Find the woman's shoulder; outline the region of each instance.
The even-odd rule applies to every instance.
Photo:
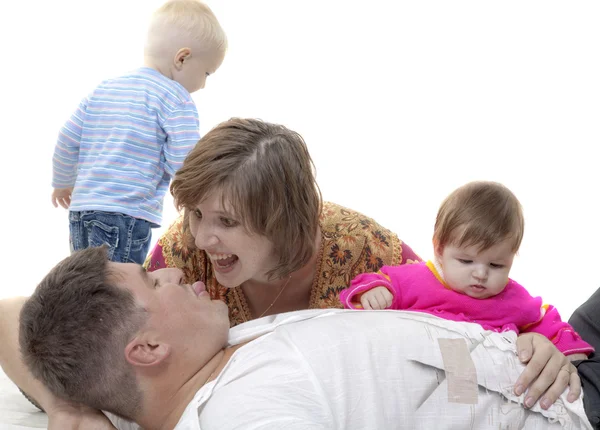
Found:
[[[390,230],[382,226],[371,218],[356,211],[331,202],[324,202],[320,222],[322,234],[322,240],[319,258],[318,277],[310,307],[339,307],[338,293],[348,286],[352,278],[362,273],[378,272],[384,265],[392,266],[420,261],[419,257]]]
[[[343,232],[349,234],[353,234],[357,236],[369,236],[373,234],[384,234],[390,237],[398,238],[396,234],[384,227],[373,219],[359,212],[332,202],[324,202],[321,214],[320,221],[322,230],[326,232]]]
[[[331,202],[324,202],[320,221],[323,237],[340,245],[349,246],[357,251],[360,249],[365,257],[370,260],[369,267],[379,269],[378,265],[396,265],[421,261],[420,257],[391,230],[383,226],[373,219],[359,212]]]

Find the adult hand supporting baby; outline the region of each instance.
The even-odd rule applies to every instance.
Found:
[[[515,394],[520,395],[528,388],[524,406],[531,407],[543,395],[539,405],[546,410],[555,402],[565,389],[569,387],[568,401],[573,402],[581,395],[581,382],[576,369],[568,358],[559,351],[549,339],[537,333],[524,333],[517,338],[517,351],[521,362],[526,363],[526,368],[515,383]]]

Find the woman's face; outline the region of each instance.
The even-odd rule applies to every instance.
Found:
[[[194,208],[190,210],[189,219],[190,230],[195,239],[196,246],[206,252],[211,261],[217,279],[220,284],[228,288],[234,288],[249,280],[263,282],[267,281],[266,273],[274,267],[277,260],[273,255],[273,244],[264,236],[248,232],[244,227],[242,222],[238,219],[229,205],[223,206],[221,190],[212,194]]]

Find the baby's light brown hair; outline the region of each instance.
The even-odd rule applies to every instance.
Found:
[[[514,194],[505,186],[497,182],[481,181],[475,181],[462,186],[454,191],[442,202],[436,218],[433,239],[434,247],[443,249],[448,244],[459,247],[468,246],[477,246],[483,251],[506,239],[512,240],[512,250],[516,253],[520,246],[524,231],[524,218],[521,204]]]

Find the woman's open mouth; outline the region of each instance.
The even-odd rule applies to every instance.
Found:
[[[213,266],[215,270],[221,273],[226,273],[232,270],[232,269],[235,264],[239,259],[236,254],[229,254],[217,253],[213,254],[207,253],[212,262],[213,262]]]

